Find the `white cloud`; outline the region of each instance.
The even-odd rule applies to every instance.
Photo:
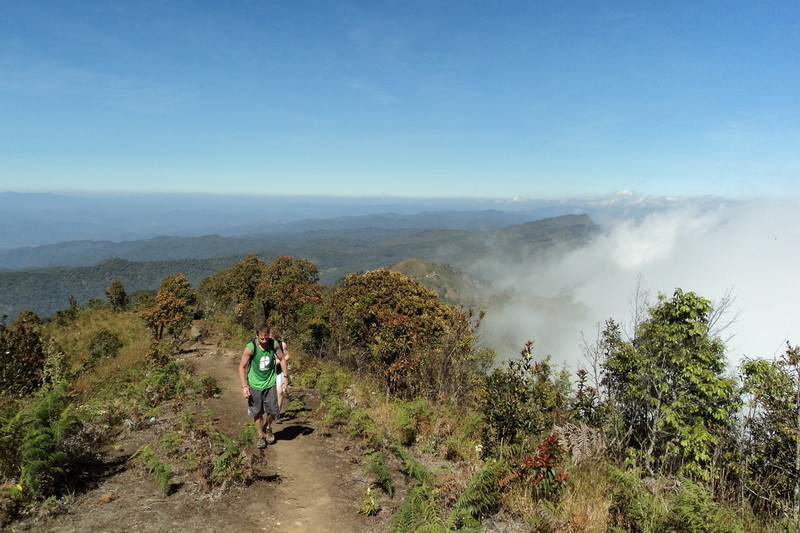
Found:
[[[735,335],[727,343],[731,362],[736,365],[742,357],[772,357],[782,351],[786,340],[800,344],[800,231],[800,214],[791,201],[754,201],[744,204],[675,208],[653,213],[640,220],[625,219],[606,226],[605,231],[587,246],[564,255],[521,265],[480,265],[475,268],[512,296],[502,305],[490,307],[483,328],[487,338],[504,357],[516,355],[528,339],[536,342],[534,352],[540,356],[550,353],[555,361],[575,368],[584,364],[580,347],[582,333],[590,340],[595,339],[597,328],[609,317],[630,326],[633,309],[632,297],[640,279],[642,289],[650,293],[652,303],[657,292],[671,295],[676,288],[694,292],[716,303],[729,292],[734,299],[727,318],[736,320],[725,333]]]

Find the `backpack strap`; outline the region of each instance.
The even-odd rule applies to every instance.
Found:
[[[258,341],[257,337],[255,337],[250,341],[253,345],[253,348],[248,362],[248,366],[251,364],[256,354],[256,353],[258,346]]]

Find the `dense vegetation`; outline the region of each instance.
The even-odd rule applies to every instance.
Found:
[[[210,393],[215,385],[206,378],[186,375],[177,359],[198,316],[238,347],[262,320],[277,325],[303,356],[296,364],[299,384],[319,391],[325,423],[349,432],[364,450],[364,470],[375,482],[364,498],[363,514],[378,513],[373,491],[394,495],[397,482],[389,462],[397,461],[412,487],[391,520],[392,531],[480,531],[482,522],[502,514],[536,531],[798,531],[800,522],[800,350],[790,345],[779,360],[748,359],[738,370],[728,368],[719,325],[720,311],[700,295],[679,289],[652,302],[639,299],[630,329],[609,318],[595,343],[585,346],[587,366],[573,375],[536,354],[533,340],[522,347],[519,356],[493,369],[491,352],[474,346],[482,315],[444,302],[437,293],[405,275],[382,269],[349,275],[334,286],[322,286],[314,262],[285,256],[268,263],[252,254],[204,278],[196,290],[183,273],[165,277],[154,294],[130,298],[122,282],[111,283],[86,307],[74,304],[45,322],[29,311],[0,326],[0,388],[2,392],[0,465],[6,518],[17,516],[91,483],[96,457],[90,450],[113,434],[123,419],[145,416],[161,402]],[[198,431],[203,444],[178,456],[170,452],[176,434],[152,446],[144,446],[133,456],[168,493],[174,460],[188,460],[213,484],[249,481],[238,453],[253,434],[232,440],[207,427],[201,433],[188,409],[175,432]]]

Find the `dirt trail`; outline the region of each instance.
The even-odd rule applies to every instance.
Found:
[[[277,442],[262,451],[252,446],[246,450],[260,477],[248,487],[204,491],[202,479],[176,479],[177,489],[167,496],[162,496],[154,481],[126,462],[127,457],[142,445],[154,442],[155,421],[148,427],[129,432],[113,449],[117,455],[109,458],[108,476],[92,490],[76,496],[68,508],[68,512],[15,524],[3,531],[30,531],[58,533],[74,533],[90,531],[99,533],[224,532],[250,533],[263,531],[293,533],[302,532],[382,532],[388,530],[388,517],[399,502],[384,499],[381,503],[383,510],[376,518],[357,513],[370,482],[364,475],[360,463],[360,452],[345,439],[322,428],[313,418],[302,414],[274,427]],[[198,375],[208,374],[216,378],[223,390],[220,395],[197,406],[199,412],[214,412],[218,428],[231,437],[236,437],[250,422],[239,386],[237,368],[241,352],[221,349],[214,345],[198,343],[185,357],[195,364]],[[313,398],[306,392],[307,405],[313,405]],[[294,395],[302,395],[303,391],[292,391]]]

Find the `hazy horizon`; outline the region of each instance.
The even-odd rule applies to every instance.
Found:
[[[694,292],[716,303],[728,295],[733,299],[727,317],[736,319],[724,335],[732,335],[727,344],[732,363],[744,357],[772,357],[782,352],[786,341],[797,343],[797,329],[800,322],[800,284],[796,283],[798,273],[797,252],[800,248],[800,212],[795,198],[735,201],[718,198],[650,198],[627,191],[603,197],[555,201],[516,200],[505,204],[458,199],[423,201],[389,199],[337,198],[331,216],[358,216],[381,211],[380,206],[413,212],[424,209],[488,209],[541,210],[564,207],[568,212],[581,205],[585,212],[597,207],[605,217],[601,234],[584,247],[562,255],[542,257],[524,264],[513,264],[493,256],[464,270],[492,281],[496,292],[509,291],[514,297],[503,307],[489,307],[482,331],[503,359],[517,354],[527,340],[534,340],[536,356],[552,355],[554,362],[575,367],[584,365],[580,348],[583,336],[591,342],[607,317],[629,326],[634,292],[638,286],[650,295],[651,304],[659,292],[670,296],[676,288]],[[173,209],[188,217],[178,217],[180,224],[197,224],[199,210],[203,224],[214,218],[208,204],[152,202],[155,197],[175,201],[176,195],[143,195],[151,209]],[[251,197],[227,196],[231,204],[220,205],[221,196],[206,197],[221,210],[219,223],[230,222],[228,209],[245,212],[252,222],[260,217],[250,204]],[[12,196],[18,209],[32,220],[45,223],[45,235],[53,236],[58,228],[48,227],[47,216],[57,215],[57,209],[37,210],[13,195],[0,193],[0,208]],[[291,215],[302,219],[326,214],[319,206],[331,201],[323,197],[293,197],[297,202],[316,203],[313,212]],[[117,211],[119,204],[100,202],[100,206],[109,209],[122,227],[132,221]],[[59,195],[23,194],[27,199],[63,201]],[[96,226],[83,212],[76,213],[90,229]],[[141,205],[122,195],[128,202],[127,208],[135,212]],[[98,203],[77,203],[66,211],[82,205],[97,209]],[[112,226],[109,219],[97,219],[106,230]],[[153,212],[138,213],[142,220],[152,216]],[[8,216],[0,224],[8,224]]]

